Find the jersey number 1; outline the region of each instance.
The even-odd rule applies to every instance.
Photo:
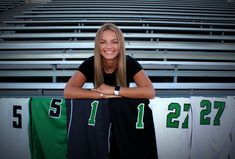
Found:
[[[90,116],[88,120],[88,125],[93,126],[95,126],[96,120],[96,116],[99,103],[99,101],[93,101],[91,104],[91,109]],[[143,123],[144,115],[144,106],[146,106],[142,103],[137,106],[138,112],[136,125],[136,129],[143,129],[144,127],[144,121]]]

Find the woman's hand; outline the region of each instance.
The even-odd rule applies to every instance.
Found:
[[[115,87],[111,86],[105,84],[101,84],[98,88],[94,89],[91,90],[99,93],[100,93],[100,98],[119,98],[122,96],[118,96],[114,95],[114,88]]]
[[[92,90],[100,93],[101,93],[105,95],[108,95],[115,96],[114,93],[114,88],[115,87],[111,86],[105,84],[101,84],[98,88]]]

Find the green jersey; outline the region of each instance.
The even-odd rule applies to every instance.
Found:
[[[30,102],[30,119],[31,117],[29,129],[30,133],[30,140],[31,158],[36,159],[65,159],[67,154],[67,139],[66,116],[66,108],[64,99],[50,98],[32,98]]]

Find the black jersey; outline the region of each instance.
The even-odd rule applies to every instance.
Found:
[[[157,157],[157,152],[155,134],[152,112],[148,105],[150,100],[144,99],[133,99],[121,98],[119,99],[115,98],[109,100],[109,104],[111,120],[112,123],[110,143],[110,150],[109,159],[156,159]]]
[[[130,56],[126,56],[126,61],[127,79],[126,78],[128,86],[129,84],[129,83],[133,81],[133,79],[134,75],[142,69],[142,67],[135,59]],[[79,67],[78,70],[82,72],[87,79],[87,82],[94,82],[94,56],[87,58]],[[115,77],[116,71],[110,74],[104,72],[103,70],[104,74],[104,83],[109,85],[113,86],[117,85],[115,81]]]
[[[148,106],[150,100],[143,99],[115,98],[113,99],[102,99],[96,100],[92,99],[67,100],[67,110],[68,132],[68,158],[91,159],[128,159],[132,158],[139,159],[157,159],[157,152],[155,134],[151,109]]]
[[[66,100],[67,112],[68,139],[68,159],[107,159],[109,150],[109,140],[110,120],[108,104],[108,101],[105,99],[96,100],[92,99],[78,99],[74,100]]]

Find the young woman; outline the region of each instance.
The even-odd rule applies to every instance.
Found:
[[[65,87],[64,92],[64,97],[68,99],[73,99],[86,98],[95,99],[116,97],[139,98],[146,99],[150,99],[155,97],[155,91],[150,80],[139,63],[133,58],[125,55],[125,47],[123,34],[119,28],[116,25],[108,23],[103,25],[96,33],[94,55],[83,62],[73,76],[69,80]],[[93,82],[95,87],[95,88],[90,90],[82,88],[85,82]],[[135,81],[136,87],[129,87],[129,82]]]

